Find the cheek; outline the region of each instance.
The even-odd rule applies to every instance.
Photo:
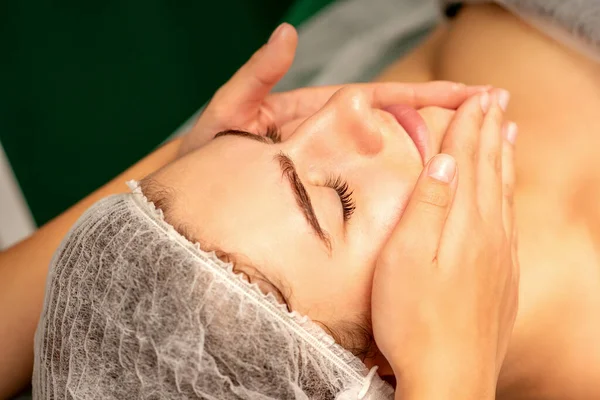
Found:
[[[372,268],[359,259],[347,260],[338,260],[307,267],[299,274],[291,286],[297,306],[296,310],[302,314],[308,315],[312,319],[332,326],[341,321],[354,321],[359,316],[365,316],[369,314],[372,283]]]
[[[362,186],[368,190],[360,195],[361,201],[357,200],[357,211],[349,223],[345,245],[341,246],[336,255],[337,262],[332,265],[339,287],[344,289],[340,292],[340,298],[346,302],[345,311],[354,315],[369,311],[372,281],[376,259],[395,228],[407,204],[421,166],[404,175],[402,179],[396,177],[380,175],[372,187]],[[358,211],[358,206],[365,207]]]
[[[393,174],[381,174],[369,184],[365,183],[360,202],[357,201],[357,210],[360,205],[363,209],[357,211],[357,223],[358,228],[356,233],[357,237],[353,241],[353,246],[363,252],[367,251],[371,259],[376,258],[399,220],[407,205],[417,179],[422,170],[420,163],[412,166],[405,166],[401,177]]]

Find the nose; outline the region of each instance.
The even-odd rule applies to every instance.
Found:
[[[372,102],[368,94],[355,87],[344,87],[337,91],[330,99],[321,111],[332,119],[330,127],[335,127],[336,134],[340,136],[341,141],[347,145],[351,145],[356,153],[367,156],[372,156],[377,154],[382,151],[383,145],[383,137],[375,118]]]

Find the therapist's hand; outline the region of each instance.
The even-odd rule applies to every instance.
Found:
[[[318,111],[341,86],[331,86],[304,88],[282,93],[271,93],[272,89],[290,68],[294,58],[298,39],[295,29],[290,24],[283,24],[274,31],[269,41],[254,54],[246,64],[242,66],[230,80],[217,91],[193,128],[184,137],[178,154],[183,155],[200,147],[213,138],[216,133],[228,129],[236,129],[264,135],[269,127],[277,126],[284,140],[303,121]],[[356,85],[364,89],[377,92],[374,97],[383,99],[381,107],[398,104],[411,105],[416,108],[427,106],[436,106],[454,109],[460,105],[471,95],[486,89],[481,87],[468,87],[464,85],[448,82],[431,82],[424,84],[378,83]]]
[[[397,379],[397,399],[493,399],[499,371],[507,350],[516,316],[518,299],[519,265],[517,259],[512,197],[515,178],[513,153],[516,125],[503,122],[503,111],[498,102],[500,91],[473,96],[458,109],[448,129],[440,154],[430,160],[419,179],[405,212],[377,261],[372,291],[372,320],[375,340],[379,349],[389,362]]]

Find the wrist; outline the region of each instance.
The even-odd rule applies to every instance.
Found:
[[[419,387],[412,387],[411,390],[403,390],[397,388],[395,394],[395,400],[495,400],[495,387],[485,387],[478,382],[470,380],[459,380],[450,384],[442,383],[438,380],[432,378],[430,382],[425,386]]]
[[[495,365],[469,361],[468,357],[459,358],[446,356],[439,354],[434,358],[422,359],[419,365],[413,365],[409,368],[393,369],[397,380],[396,399],[412,400],[495,400],[496,380]]]

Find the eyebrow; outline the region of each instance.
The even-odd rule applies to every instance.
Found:
[[[230,130],[225,130],[218,133],[213,137],[216,138],[230,135],[242,137],[258,141],[262,143],[269,144],[273,144],[272,140],[264,136],[255,134],[241,130],[229,129]]]
[[[325,245],[330,252],[331,250],[331,242],[328,235],[321,227],[314,211],[310,197],[305,187],[302,183],[296,171],[294,163],[288,156],[281,152],[274,157],[279,163],[283,176],[285,176],[291,185],[297,203],[309,224],[313,229],[314,232]]]
[[[332,248],[329,234],[321,227],[315,212],[309,195],[305,187],[298,176],[294,163],[289,157],[281,152],[274,157],[281,169],[282,174],[289,182],[293,192],[297,204],[302,213],[316,235],[324,244],[330,253]],[[268,144],[273,144],[271,139],[244,131],[236,130],[226,130],[216,134],[214,138],[230,135],[246,138]]]

